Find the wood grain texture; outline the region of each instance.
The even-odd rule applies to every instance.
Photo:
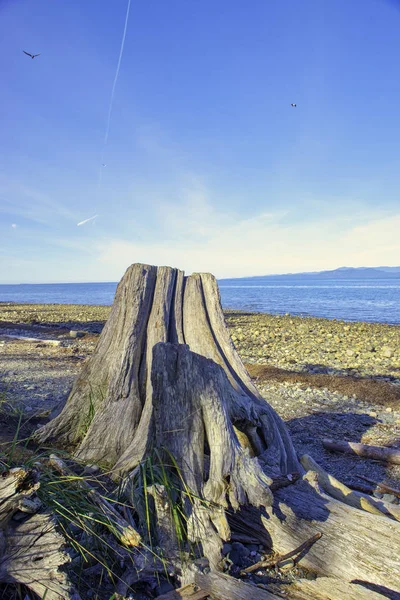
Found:
[[[65,541],[56,528],[56,523],[53,516],[45,512],[37,513],[41,506],[35,495],[39,485],[35,473],[21,468],[15,468],[0,474],[0,583],[15,583],[24,584],[41,598],[45,597],[49,600],[65,600],[69,599],[80,600],[67,576],[60,568],[64,566],[71,560],[64,549]],[[21,511],[28,516],[23,521],[11,519],[17,511]]]
[[[38,432],[38,439],[43,443],[74,447],[78,458],[112,467],[116,474],[128,473],[141,461],[152,444],[153,426],[152,387],[150,377],[154,345],[160,342],[187,343],[192,351],[212,360],[222,367],[232,388],[227,406],[229,419],[248,439],[254,452],[271,475],[277,476],[301,469],[289,435],[283,422],[256,390],[231,340],[221,307],[219,291],[215,278],[210,274],[194,274],[186,278],[182,271],[173,268],[134,264],[126,272],[118,286],[110,316],[101,334],[96,348],[77,380],[62,412]]]

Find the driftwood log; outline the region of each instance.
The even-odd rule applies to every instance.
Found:
[[[45,512],[38,513],[41,503],[35,495],[39,485],[36,475],[33,471],[28,471],[22,468],[15,468],[0,474],[0,584],[24,584],[41,598],[51,600],[80,599],[65,573],[59,569],[68,563],[70,559],[64,550],[65,540],[56,529],[55,520],[52,516]],[[23,518],[25,513],[28,517],[22,520],[12,518],[18,515]]]
[[[326,472],[308,455],[304,455],[301,459],[301,463],[306,470],[315,473],[318,484],[327,494],[353,507],[375,514],[385,514],[400,522],[400,506],[388,503],[364,493],[360,493],[349,488],[344,484]]]
[[[111,313],[94,353],[81,372],[62,412],[38,432],[40,442],[58,444],[74,450],[78,458],[107,466],[117,480],[121,476],[128,483],[148,455],[154,448],[163,459],[166,468],[179,473],[182,481],[181,502],[188,516],[187,537],[199,543],[215,577],[220,567],[222,541],[234,536],[237,529],[243,534],[261,530],[275,553],[284,555],[319,533],[323,534],[302,557],[302,565],[320,575],[338,579],[345,586],[354,580],[382,587],[394,593],[400,590],[400,524],[383,514],[372,514],[349,505],[331,496],[318,480],[322,476],[312,469],[306,472],[299,461],[284,423],[255,388],[232,343],[224,320],[216,280],[209,274],[196,274],[186,277],[177,269],[134,264],[130,267],[119,284]],[[159,509],[163,535],[173,533],[173,524],[166,511]],[[162,488],[152,488],[153,498],[162,507]],[[291,482],[277,489],[275,481]],[[176,549],[173,542],[168,551],[173,555]],[[232,590],[237,585],[228,580]]]
[[[400,464],[400,450],[384,447],[367,445],[361,443],[323,439],[323,445],[327,450],[349,454],[380,461],[385,463]]]

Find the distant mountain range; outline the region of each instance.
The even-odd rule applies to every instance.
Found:
[[[253,280],[271,278],[309,278],[311,277],[331,279],[396,279],[394,278],[400,279],[400,266],[394,267],[383,266],[381,267],[360,267],[356,268],[352,267],[341,267],[337,269],[317,272],[289,273],[290,274],[273,275],[257,276],[241,278],[239,279],[249,279]]]
[[[357,278],[363,279],[365,278],[380,279],[385,278],[385,279],[394,277],[396,278],[400,278],[400,267],[391,267],[384,266],[380,267],[360,267],[356,268],[352,267],[341,267],[337,269],[311,273],[303,273],[298,275],[306,276],[315,275],[315,276],[329,278],[346,278],[350,279]]]

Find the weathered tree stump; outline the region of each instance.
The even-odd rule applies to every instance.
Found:
[[[140,463],[152,444],[154,423],[151,372],[154,346],[160,342],[187,344],[192,351],[212,360],[222,367],[235,393],[235,414],[231,416],[234,423],[248,438],[261,463],[266,465],[271,475],[301,470],[291,441],[283,422],[257,392],[234,347],[224,321],[216,279],[211,274],[195,274],[186,278],[178,269],[134,264],[127,271],[118,287],[110,316],[100,337],[96,350],[79,375],[62,413],[40,431],[40,441],[76,447],[76,456],[83,460],[97,461],[121,473],[128,472]]]
[[[94,353],[78,378],[63,411],[39,432],[39,440],[63,445],[74,449],[78,458],[106,465],[116,475],[130,479],[150,451],[156,449],[169,469],[179,472],[182,481],[181,502],[188,514],[187,533],[189,539],[200,542],[214,572],[218,572],[222,542],[230,537],[232,528],[242,527],[242,532],[265,529],[274,551],[285,554],[319,532],[323,535],[305,554],[301,563],[320,574],[347,582],[355,580],[400,591],[400,524],[388,516],[361,511],[366,502],[355,508],[329,496],[323,484],[335,482],[313,469],[306,473],[299,461],[284,423],[255,388],[232,343],[224,320],[216,280],[209,274],[196,274],[186,277],[177,269],[134,264],[130,267],[119,284],[111,313]],[[162,505],[162,489],[152,488],[154,499],[158,503],[163,537],[170,531],[173,540],[172,523]],[[294,483],[280,489],[276,482],[289,480]],[[191,490],[192,498],[188,503],[187,488]],[[173,542],[167,550],[174,555]]]

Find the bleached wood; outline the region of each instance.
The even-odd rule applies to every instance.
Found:
[[[280,600],[280,597],[268,591],[240,581],[222,573],[210,573],[206,574],[199,572],[194,577],[195,583],[203,590],[208,593],[214,598],[221,600]]]
[[[196,502],[190,507],[193,514],[188,526],[192,539],[201,541],[212,564],[218,563],[222,539],[229,539],[230,530],[223,510],[231,506],[236,509],[241,505],[248,503],[258,506],[271,505],[272,495],[268,486],[272,481],[263,472],[256,458],[251,458],[248,452],[241,447],[237,439],[228,415],[227,405],[235,391],[230,384],[223,369],[213,361],[190,351],[187,345],[159,344],[155,345],[152,377],[155,424],[155,446],[164,450],[166,463],[170,463],[173,456],[187,485],[195,497],[204,497],[208,507]],[[208,473],[205,473],[204,460],[206,439],[209,453]]]
[[[385,596],[359,585],[345,582],[339,579],[330,577],[319,577],[314,580],[309,580],[303,579],[296,581],[287,588],[287,598],[295,600],[384,600]]]
[[[57,440],[74,446],[79,457],[109,465],[115,475],[130,475],[150,450],[157,449],[171,469],[180,472],[182,484],[182,501],[188,514],[188,539],[199,540],[214,572],[219,568],[222,540],[230,538],[231,524],[238,525],[241,513],[251,505],[257,515],[248,531],[239,530],[239,535],[253,536],[258,523],[263,539],[276,553],[285,554],[318,531],[324,534],[302,558],[301,564],[319,573],[347,581],[358,579],[398,591],[399,586],[400,524],[386,517],[361,511],[329,497],[318,482],[318,476],[311,471],[303,479],[271,493],[270,486],[291,473],[304,473],[285,425],[254,387],[232,343],[224,320],[216,281],[210,274],[195,274],[187,278],[177,269],[132,264],[119,285],[111,314],[94,353],[80,375],[62,413],[38,433],[42,441]],[[100,386],[101,394],[92,395],[96,385]]]
[[[256,390],[234,347],[224,320],[217,283],[211,274],[200,274],[184,277],[183,272],[173,268],[134,264],[126,272],[118,287],[110,316],[99,339],[96,349],[78,378],[63,410],[56,418],[39,431],[38,440],[76,448],[77,457],[112,467],[115,474],[129,473],[142,459],[151,444],[153,422],[150,374],[153,348],[157,342],[188,343],[192,351],[212,359],[221,366],[233,387],[232,400],[227,406],[230,420],[246,435],[253,450],[272,477],[301,469],[289,435],[282,421]]]
[[[365,444],[352,442],[323,439],[323,447],[331,451],[339,452],[356,455],[362,457],[380,461],[387,463],[400,464],[400,451],[395,449],[384,447],[367,445]]]
[[[199,590],[194,584],[189,584],[187,585],[157,597],[156,600],[206,600],[209,596],[209,594],[203,590]]]
[[[314,486],[317,480],[311,485],[307,478],[315,478],[315,474],[309,472],[303,479],[292,486],[280,489],[274,493],[273,509],[266,508],[267,515],[260,518],[273,541],[273,550],[283,555],[318,531],[324,534],[301,560],[301,565],[323,575],[348,581],[359,580],[387,587],[400,593],[400,524],[382,515],[376,515],[356,509],[326,495],[321,488],[318,493]]]
[[[383,514],[400,522],[400,506],[376,498],[368,494],[353,490],[348,487],[329,474],[308,455],[304,455],[301,459],[301,463],[306,470],[310,470],[317,474],[318,483],[327,494],[349,505],[374,514]]]
[[[60,568],[66,565],[70,559],[63,548],[65,543],[64,538],[57,532],[53,516],[47,513],[35,514],[41,507],[41,503],[37,501],[35,494],[39,486],[35,473],[21,468],[16,468],[0,474],[0,583],[19,584],[24,584],[41,598],[45,597],[49,600],[65,600],[69,599],[80,600],[67,576]],[[28,514],[26,520],[17,522],[11,518],[19,509]]]
[[[135,264],[128,270],[118,286],[110,316],[99,338],[96,350],[85,365],[73,388],[63,411],[53,420],[39,431],[38,436],[41,442],[50,442],[69,447],[78,446],[77,455],[83,459],[114,465],[132,441],[132,437],[141,418],[144,401],[139,388],[139,372],[146,342],[147,324],[152,305],[157,275],[157,267]],[[118,430],[109,425],[117,422]]]

